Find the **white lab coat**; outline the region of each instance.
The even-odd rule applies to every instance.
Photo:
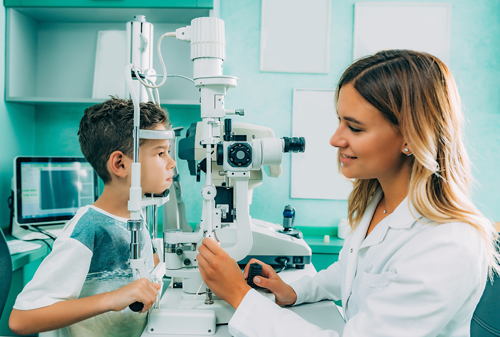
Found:
[[[339,261],[312,277],[306,276],[291,284],[298,296],[295,305],[307,302],[314,302],[325,299],[342,300],[346,322],[343,332],[343,337],[364,336],[398,337],[447,336],[469,336],[472,315],[485,287],[487,276],[487,263],[484,241],[476,229],[466,223],[432,224],[416,212],[406,199],[365,238],[370,221],[383,193],[379,190],[368,206],[360,224],[346,239],[339,257]],[[252,290],[246,295],[229,323],[229,330],[235,336],[338,336],[338,332],[331,330],[327,331],[309,323],[291,311],[283,309]]]

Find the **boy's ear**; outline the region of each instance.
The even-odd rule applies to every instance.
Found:
[[[109,173],[120,178],[126,178],[129,172],[130,166],[129,160],[131,160],[120,151],[114,151],[110,156],[108,161]]]

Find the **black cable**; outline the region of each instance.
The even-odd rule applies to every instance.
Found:
[[[42,234],[47,236],[54,241],[55,240],[54,237],[47,233],[43,233],[42,231],[35,227],[33,229],[26,225],[21,225],[20,227],[26,230],[28,230],[33,232]],[[49,239],[33,239],[27,240],[15,237],[12,235],[15,238],[19,240],[27,242],[36,241],[42,241],[48,247],[49,251],[49,254],[52,250],[52,248],[48,242],[45,241]]]
[[[49,232],[37,227],[38,226],[32,226],[35,230],[42,234],[47,236],[53,240],[54,241],[58,238],[50,233]]]
[[[286,269],[288,261],[288,259],[284,258],[280,258],[278,262],[281,264],[282,268],[279,270],[275,272],[278,273],[279,273]]]
[[[48,248],[50,253],[52,250],[52,249],[49,243],[48,243],[45,241],[49,239],[31,239],[27,240],[25,239],[19,238],[11,234],[11,235],[14,239],[26,242],[42,241]],[[34,231],[31,229],[27,229],[32,231]]]
[[[10,224],[11,225],[8,227],[12,229],[14,213],[14,208],[13,203],[14,193],[12,190],[11,193],[10,197],[8,197],[7,201],[9,209],[10,209]]]

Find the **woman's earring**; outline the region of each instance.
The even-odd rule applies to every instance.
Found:
[[[407,153],[405,153],[407,156],[411,156],[412,155],[411,151],[410,153],[408,153],[409,149],[407,148],[405,148],[405,152]]]

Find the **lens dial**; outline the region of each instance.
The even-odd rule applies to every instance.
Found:
[[[252,150],[251,146],[247,143],[234,143],[228,147],[228,161],[230,166],[237,167],[246,167],[250,165],[252,156]]]

